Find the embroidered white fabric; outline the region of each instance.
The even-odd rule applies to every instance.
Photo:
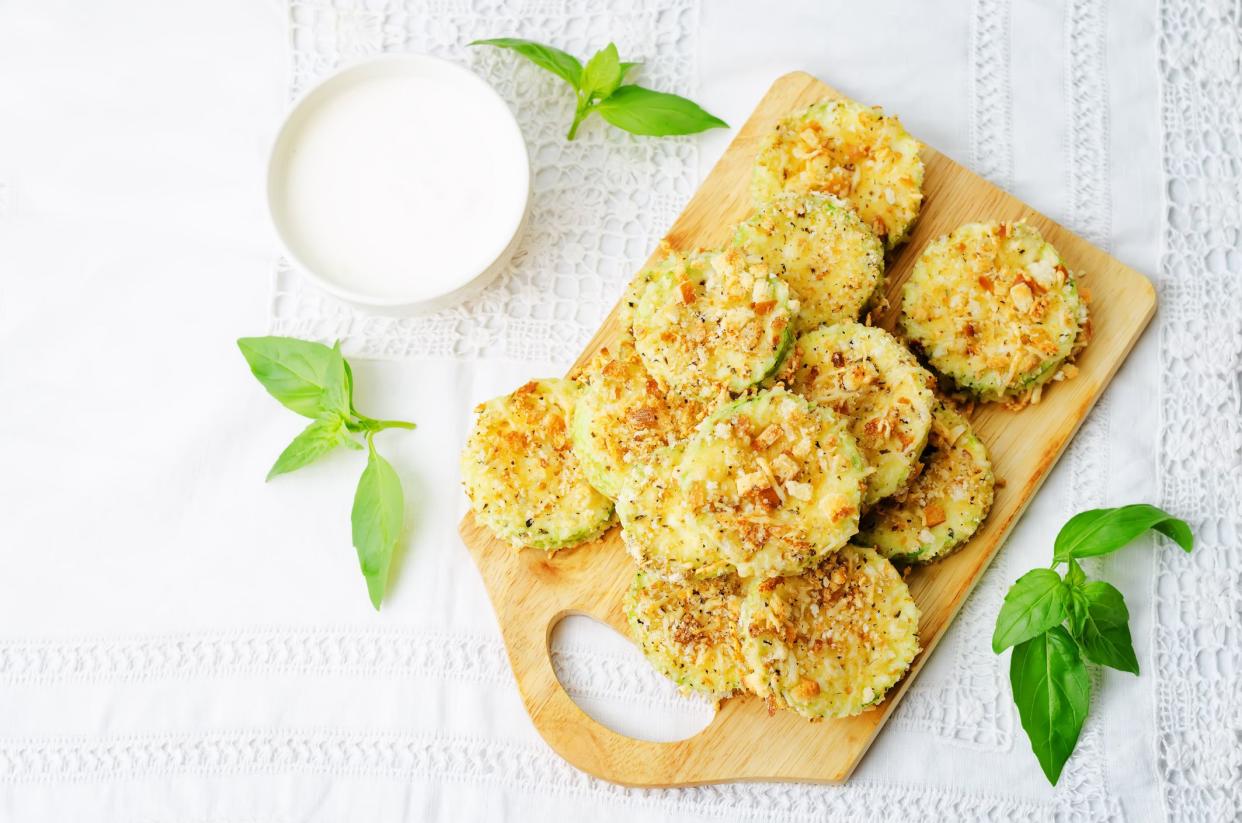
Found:
[[[1163,165],[1166,207],[1161,275],[1161,497],[1163,505],[1193,522],[1199,546],[1190,558],[1159,554],[1156,585],[1157,753],[1166,807],[1196,821],[1237,819],[1242,809],[1242,582],[1242,328],[1242,248],[1242,170],[1238,167],[1242,132],[1242,16],[1236,3],[1163,0],[1160,10],[1159,64],[1162,83]]]
[[[26,354],[0,368],[5,396],[22,396],[49,436],[32,448],[25,417],[0,428],[0,449],[22,470],[0,480],[0,820],[650,819],[655,820],[1233,820],[1242,801],[1239,556],[1242,340],[1239,25],[1236,4],[1162,0],[1124,9],[1101,0],[868,3],[823,9],[808,0],[756,14],[753,4],[662,0],[272,0],[221,0],[210,15],[170,7],[126,14],[68,12],[52,4],[0,7],[0,74],[25,83],[0,86],[0,105],[16,126],[0,130],[0,271],[30,271],[29,279],[5,278],[0,343]],[[900,114],[913,131],[1160,281],[1161,314],[1067,453],[846,787],[741,784],[669,790],[620,789],[565,765],[539,738],[523,712],[483,589],[454,532],[463,507],[453,468],[473,403],[568,363],[735,131],[674,140],[638,140],[595,123],[567,144],[568,101],[551,78],[506,52],[465,47],[468,40],[502,34],[550,41],[582,55],[610,40],[645,62],[641,81],[693,96],[737,127],[778,74],[800,68]],[[269,237],[254,197],[265,142],[289,96],[353,57],[409,49],[465,61],[495,84],[519,116],[535,168],[535,212],[521,251],[499,281],[472,302],[430,317],[371,318],[322,295],[281,262],[271,274]],[[1193,520],[1202,543],[1192,557],[1149,541],[1094,566],[1127,594],[1143,677],[1095,671],[1092,714],[1059,786],[1045,786],[1011,704],[1006,665],[987,645],[1004,588],[1022,570],[1048,562],[1050,535],[1074,510],[1150,498]],[[297,425],[256,388],[226,341],[269,324],[276,333],[347,341],[364,410],[418,420],[419,432],[386,434],[382,449],[403,475],[414,529],[383,614],[368,610],[348,543],[347,504],[358,466],[345,454],[263,487],[265,465]],[[554,632],[552,658],[566,688],[587,711],[638,736],[681,737],[709,721],[711,708],[681,696],[614,633],[578,620]],[[26,344],[51,325],[64,329],[65,343]],[[71,285],[53,307],[45,283]]]

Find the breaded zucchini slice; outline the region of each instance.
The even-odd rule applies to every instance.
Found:
[[[794,318],[799,306],[787,284],[761,264],[749,265],[736,248],[723,251],[690,255],[670,254],[660,265],[640,274],[630,318],[635,345],[648,372],[671,391],[683,397],[709,400],[719,397],[722,390],[738,394],[776,371],[792,343]]]
[[[659,672],[673,681],[685,692],[693,691],[712,699],[723,699],[741,690],[745,669],[738,630],[738,621],[741,598],[741,582],[735,574],[710,579],[678,583],[666,581],[639,570],[625,596],[624,605],[631,634],[647,659]]]
[[[884,330],[851,322],[832,325],[804,334],[797,340],[787,373],[790,387],[811,401],[831,408],[848,419],[851,430],[872,470],[862,504],[866,507],[901,490],[912,476],[928,437],[935,403],[934,379],[907,349]]]
[[[745,684],[772,706],[790,709],[813,720],[853,716],[879,703],[889,689],[902,678],[919,650],[918,633],[919,612],[904,581],[891,563],[870,549],[848,545],[802,575],[748,581],[740,616],[743,653],[749,669]]]
[[[879,107],[867,107],[848,99],[825,100],[781,121],[765,141],[758,155],[752,185],[753,200],[758,206],[784,191],[829,193],[847,202],[890,250],[905,239],[921,208],[924,167],[920,157],[921,143],[907,133],[896,116],[885,115]]]
[[[574,452],[589,482],[608,498],[616,499],[625,474],[633,465],[646,459],[657,449],[685,438],[708,411],[706,404],[669,395],[647,372],[627,333],[617,345],[600,349],[576,378],[582,386],[572,416],[572,440]]]
[[[591,486],[571,448],[568,420],[580,388],[572,381],[557,379],[532,380],[513,392],[478,405],[478,414],[461,456],[461,469],[464,486],[477,519],[497,536],[518,548],[527,546],[551,550],[577,545],[601,534],[611,522],[614,507],[609,499]]]
[[[865,516],[856,542],[872,547],[895,562],[924,563],[945,556],[970,538],[986,517],[993,502],[994,477],[986,450],[966,419],[947,405],[940,403],[937,407],[927,448],[923,456],[924,469],[901,495],[881,502]]]
[[[627,546],[641,567],[671,578],[712,576],[736,570],[742,577],[796,573],[845,544],[856,531],[867,466],[844,421],[832,412],[779,387],[759,392],[721,407],[697,426],[690,438],[671,452],[657,455],[645,471],[629,475],[617,503]]]
[[[915,264],[903,291],[899,327],[909,340],[923,351],[930,365],[965,390],[986,401],[1025,396],[1057,375],[1060,367],[1086,342],[1087,310],[1073,276],[1063,264],[1056,250],[1030,225],[1021,221],[968,224],[929,243]]]
[[[755,214],[739,225],[733,241],[751,264],[762,263],[787,282],[798,296],[800,307],[795,325],[798,330],[808,330],[823,324],[857,320],[882,290],[884,279],[884,249],[878,238],[847,205],[833,197],[815,192],[786,192],[759,206]]]
[[[698,492],[682,483],[685,442],[657,450],[627,473],[616,501],[616,509],[622,528],[622,538],[628,552],[640,567],[662,578],[675,581],[716,577],[734,571],[700,512],[691,502],[698,500]]]

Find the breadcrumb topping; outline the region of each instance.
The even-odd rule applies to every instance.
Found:
[[[678,396],[711,403],[725,394],[741,392],[765,379],[778,368],[792,342],[793,320],[800,306],[789,286],[760,263],[749,262],[736,248],[721,252],[690,255],[670,254],[660,265],[639,275],[638,281],[632,289],[633,307],[628,313],[634,344],[648,372],[668,391]]]
[[[679,685],[684,692],[692,691],[713,699],[722,699],[740,691],[745,670],[738,625],[741,596],[741,581],[734,575],[683,583],[669,582],[640,571],[627,592],[624,605],[631,633],[645,656],[656,669]]]
[[[922,145],[907,133],[896,116],[885,115],[879,107],[867,107],[851,101],[838,99],[821,102],[780,122],[764,143],[757,158],[752,190],[754,202],[762,204],[782,191],[817,192],[833,195],[849,205],[890,250],[906,238],[921,209],[924,168],[920,155]]]
[[[922,470],[903,493],[878,505],[866,515],[856,542],[875,547],[881,554],[895,561],[924,563],[944,556],[963,544],[975,533],[989,511],[993,501],[994,478],[986,450],[966,419],[946,404],[940,403],[936,409],[928,445],[922,457]]]
[[[756,393],[719,409],[699,425],[686,443],[661,452],[648,466],[628,476],[617,502],[625,540],[638,565],[669,577],[704,577],[735,570],[744,576],[795,573],[843,545],[856,532],[865,477],[865,462],[842,418],[780,387]]]
[[[750,263],[762,263],[787,282],[798,295],[800,304],[795,326],[800,330],[810,330],[822,324],[857,320],[883,290],[884,276],[883,243],[845,203],[833,197],[813,192],[805,193],[787,192],[760,206],[753,216],[739,225],[733,241]]]
[[[591,486],[572,450],[567,421],[580,388],[574,382],[560,379],[532,380],[509,394],[484,403],[475,408],[478,414],[461,457],[461,471],[465,489],[477,518],[495,534],[518,548],[529,546],[551,550],[575,545],[597,536],[612,522],[612,502]]]
[[[872,550],[848,545],[801,575],[749,581],[740,614],[743,650],[749,669],[745,684],[774,708],[788,708],[810,719],[837,718],[855,715],[878,703],[889,689],[900,680],[919,651],[917,633],[919,613],[902,578],[890,563]]]
[[[870,505],[901,490],[910,479],[929,435],[934,404],[934,379],[901,344],[886,331],[856,323],[840,323],[805,334],[796,342],[794,352],[782,373],[790,387],[813,402],[828,407],[849,420],[851,430],[872,468],[863,505]]]
[[[591,485],[614,500],[618,494],[625,474],[637,464],[650,458],[656,450],[684,439],[709,410],[709,403],[672,395],[646,370],[629,336],[625,334],[615,346],[601,348],[577,377],[583,388],[573,411],[573,448]]]
[[[1022,221],[968,224],[931,242],[917,261],[904,288],[899,327],[923,353],[932,367],[981,400],[1006,399],[1019,405],[1038,401],[1042,385],[1053,379],[1065,379],[1074,373],[1059,369],[1085,346],[1090,333],[1086,301],[1054,248],[1030,224]]]

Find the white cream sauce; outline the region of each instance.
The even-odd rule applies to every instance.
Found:
[[[427,300],[465,285],[500,256],[515,234],[525,209],[530,176],[524,146],[504,104],[483,88],[451,74],[391,70],[349,79],[315,93],[289,127],[282,166],[275,174],[283,177],[283,189],[274,199],[275,217],[288,245],[305,266],[351,293],[393,303]]]

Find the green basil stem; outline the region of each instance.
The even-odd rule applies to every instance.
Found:
[[[577,93],[578,101],[575,111],[574,117],[567,135],[567,140],[571,141],[575,139],[577,131],[579,126],[589,113],[591,108],[589,99],[585,98],[580,91]]]
[[[376,432],[388,429],[397,429],[412,430],[416,429],[416,424],[411,422],[394,420],[378,420],[361,416],[358,416],[357,422],[352,425],[351,430],[367,432]]]

